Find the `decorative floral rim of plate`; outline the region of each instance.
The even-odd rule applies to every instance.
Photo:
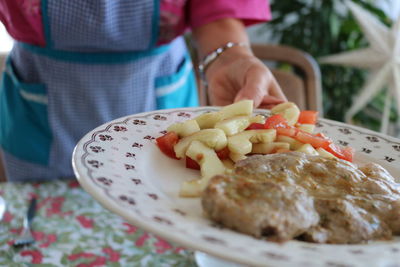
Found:
[[[85,135],[75,147],[72,160],[74,171],[83,188],[104,206],[136,226],[194,250],[198,250],[226,260],[249,265],[290,266],[366,266],[398,266],[400,255],[400,238],[389,241],[355,245],[339,245],[317,244],[295,241],[291,241],[280,244],[258,239],[223,228],[213,223],[202,214],[201,205],[198,198],[191,199],[178,197],[179,188],[182,181],[198,178],[198,172],[184,167],[183,161],[173,160],[163,155],[155,145],[155,138],[165,133],[165,129],[173,123],[189,119],[205,112],[216,111],[217,107],[201,107],[164,110],[142,113],[120,118],[100,126]],[[344,146],[349,145],[356,149],[355,163],[373,161],[381,164],[396,177],[400,178],[400,140],[365,129],[321,118],[316,125],[317,130],[331,137],[335,142]],[[269,114],[264,110],[258,110],[254,113]]]

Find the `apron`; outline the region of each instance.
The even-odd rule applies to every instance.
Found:
[[[41,47],[19,42],[15,43],[7,61],[1,82],[0,95],[0,141],[8,181],[19,181],[47,180],[73,177],[71,162],[73,148],[82,136],[92,129],[108,121],[131,114],[157,109],[161,109],[194,106],[198,105],[196,83],[191,61],[182,37],[177,38],[168,44],[161,46],[156,46],[159,22],[159,1],[140,0],[126,1],[72,0],[68,1],[48,0],[42,2],[42,13],[45,31],[46,47]]]

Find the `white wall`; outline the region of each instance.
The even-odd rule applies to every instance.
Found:
[[[0,22],[0,73],[4,67],[6,56],[11,49],[13,41],[7,33],[3,25]],[[0,78],[1,80],[1,75]]]
[[[0,23],[0,53],[2,53],[10,51],[12,46],[12,40],[8,34],[7,33],[3,25],[3,24]]]

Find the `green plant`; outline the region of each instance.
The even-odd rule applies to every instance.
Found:
[[[296,47],[307,52],[317,59],[323,56],[365,47],[368,43],[356,20],[346,7],[343,0],[300,0],[282,1],[276,0],[271,2],[271,8],[273,12],[273,20],[264,25],[272,32],[273,36],[278,38],[279,43]],[[366,74],[365,70],[347,67],[321,64],[324,108],[325,117],[343,122],[345,113],[352,104],[352,98],[362,87],[365,81]],[[367,109],[373,112],[360,112],[355,119],[358,123],[375,130],[379,130],[380,118],[370,114],[381,113],[383,106],[383,94],[381,93],[368,105]],[[388,25],[392,23],[382,10],[375,6],[372,1],[364,0],[351,0],[366,9],[379,18],[384,24]],[[392,120],[396,119],[396,113],[392,112]]]

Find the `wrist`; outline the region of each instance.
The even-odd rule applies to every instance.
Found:
[[[242,54],[247,54],[247,55],[251,54],[251,51],[249,46],[248,43],[242,42],[227,42],[227,43],[221,46],[207,54],[200,62],[199,66],[198,67],[200,74],[201,77],[206,84],[206,81],[205,74],[207,70],[215,61],[220,60],[222,59],[220,58],[229,58],[232,54],[236,56]]]

